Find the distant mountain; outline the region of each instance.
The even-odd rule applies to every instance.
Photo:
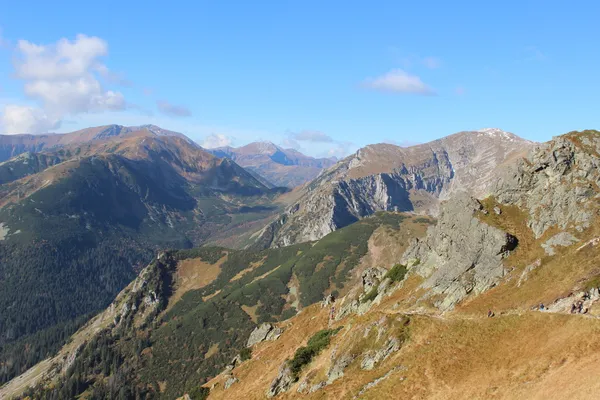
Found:
[[[25,152],[39,152],[43,150],[99,140],[104,140],[109,138],[133,136],[143,134],[150,134],[154,136],[173,136],[178,137],[192,144],[195,142],[180,133],[167,130],[161,128],[153,125],[147,125],[127,127],[119,125],[107,125],[105,126],[93,127],[80,130],[69,133],[59,134],[58,133],[35,135],[29,134],[5,135],[0,135],[0,162],[4,161]]]
[[[429,143],[408,147],[401,147],[390,144],[378,144],[366,146],[322,173],[303,189],[303,195],[282,215],[264,230],[258,245],[278,247],[321,238],[328,233],[352,223],[363,217],[382,210],[415,211],[435,214],[440,200],[448,198],[454,193],[465,190],[477,195],[484,195],[495,178],[496,168],[515,159],[532,147],[533,143],[508,132],[493,128],[477,131],[460,132]]]
[[[278,186],[295,187],[303,184],[315,178],[322,170],[331,166],[336,162],[336,158],[314,158],[303,154],[293,149],[284,149],[270,142],[255,142],[236,148],[227,146],[208,150],[218,157],[228,157],[243,167],[263,177],[266,181]]]
[[[142,127],[138,129],[113,127],[108,129],[96,128],[62,136],[62,144],[38,153],[24,153],[0,164],[0,310],[0,383],[45,356],[57,346],[82,322],[81,317],[105,307],[157,250],[164,248],[186,248],[204,243],[216,235],[227,236],[226,232],[234,229],[239,238],[245,232],[259,229],[278,209],[272,200],[282,192],[268,188],[232,160],[215,157],[187,139],[155,128]]]

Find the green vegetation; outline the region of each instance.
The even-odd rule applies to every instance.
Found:
[[[188,394],[191,400],[203,400],[207,399],[210,393],[210,389],[205,387],[197,387],[189,392]]]
[[[377,287],[375,287],[371,289],[361,300],[362,303],[366,303],[370,301],[372,301],[377,297],[378,293]]]
[[[389,278],[392,282],[399,282],[399,281],[403,280],[407,272],[407,268],[405,265],[399,264],[395,264],[385,275],[383,279]]]
[[[112,328],[111,349],[122,362],[115,368],[105,368],[101,359],[96,358],[92,369],[74,371],[72,376],[86,376],[87,393],[93,390],[106,391],[103,382],[111,382],[118,378],[132,395],[144,388],[146,398],[177,398],[199,386],[218,373],[238,354],[244,359],[251,356],[251,351],[245,347],[248,336],[258,323],[269,321],[281,321],[295,314],[295,309],[285,302],[293,275],[298,278],[300,299],[320,301],[326,293],[331,293],[350,276],[351,269],[343,272],[364,254],[369,237],[377,227],[386,226],[392,229],[399,229],[403,216],[399,214],[379,214],[332,233],[318,242],[259,251],[226,249],[218,247],[208,247],[167,251],[146,270],[144,277],[146,284],[143,289],[129,295],[130,308],[142,312],[147,297],[150,293],[158,299],[159,306],[142,321],[135,320],[136,313],[128,313],[119,323],[119,328]],[[214,280],[202,288],[188,291],[164,313],[173,289],[171,279],[178,262],[189,258],[200,259],[205,263],[214,264],[219,262],[220,273]],[[335,331],[324,331],[316,334],[293,360],[294,370],[298,371],[327,345]],[[311,271],[325,282],[317,282],[307,274]],[[162,392],[158,390],[157,380],[164,382]],[[46,393],[48,399],[55,394]]]
[[[246,347],[240,351],[240,357],[241,361],[245,361],[251,359],[252,355],[252,350],[253,349]]]
[[[309,340],[306,346],[301,347],[297,349],[292,359],[288,361],[291,372],[295,380],[297,380],[301,371],[304,366],[309,364],[316,355],[317,355],[330,344],[331,338],[343,328],[341,327],[334,329],[322,330],[314,334]]]

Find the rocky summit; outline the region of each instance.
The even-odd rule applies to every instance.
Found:
[[[462,132],[425,144],[405,148],[389,144],[371,145],[361,149],[325,171],[305,188],[301,197],[264,230],[258,241],[259,246],[282,246],[321,238],[326,234],[356,221],[377,211],[407,211],[437,214],[440,200],[451,198],[454,193],[465,191],[481,197],[489,193],[490,186],[495,183],[498,169],[528,151],[534,144],[515,135],[498,129],[484,129],[479,131]]]

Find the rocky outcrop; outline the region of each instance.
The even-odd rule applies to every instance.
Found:
[[[542,245],[547,255],[551,256],[555,254],[555,247],[567,247],[579,241],[576,237],[571,234],[567,232],[560,232],[549,239],[544,243]]]
[[[390,338],[381,349],[377,350],[373,350],[366,353],[363,357],[361,364],[361,369],[366,370],[371,370],[379,363],[384,360],[392,353],[399,350],[400,346],[399,340],[395,338]]]
[[[507,170],[498,180],[494,188],[496,199],[501,203],[517,205],[529,214],[528,224],[538,239],[551,227],[556,225],[562,230],[573,229],[580,231],[590,226],[594,213],[594,200],[598,194],[598,184],[600,180],[600,160],[598,151],[600,147],[600,133],[593,131],[586,131],[581,133],[572,133],[556,138],[550,142],[538,146],[531,151],[525,159],[520,160],[518,164]]]
[[[266,393],[267,397],[271,398],[277,395],[286,391],[291,387],[295,380],[287,361],[282,364],[279,370],[277,377],[273,380],[269,388]]]
[[[426,144],[405,148],[387,144],[371,145],[361,149],[322,173],[303,189],[302,197],[262,231],[257,242],[260,246],[280,247],[307,241],[317,240],[331,232],[378,211],[437,211],[439,200],[448,198],[459,191],[466,190],[480,196],[487,193],[491,184],[495,181],[496,167],[520,152],[530,147],[532,143],[497,129],[488,129],[475,132],[463,132]]]
[[[250,347],[256,344],[267,340],[268,341],[276,340],[280,337],[283,332],[283,328],[276,327],[269,323],[263,323],[254,329],[250,335],[248,339],[246,347]]]
[[[449,201],[443,204],[437,225],[429,228],[427,235],[423,240],[415,239],[403,257],[406,264],[414,260],[420,260],[411,270],[425,278],[422,288],[429,289],[427,296],[440,295],[434,304],[443,310],[450,310],[458,302],[470,294],[478,294],[496,285],[504,274],[502,261],[517,245],[517,240],[514,236],[481,222],[476,215],[483,208],[479,202],[465,193],[461,193]]]

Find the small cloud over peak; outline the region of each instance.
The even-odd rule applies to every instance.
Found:
[[[233,143],[233,139],[230,137],[223,134],[212,134],[207,136],[202,143],[202,147],[209,149],[220,147],[231,146]]]
[[[166,115],[174,117],[188,117],[192,115],[191,111],[186,107],[172,104],[165,100],[158,100],[157,103],[157,107],[159,111]]]
[[[418,76],[410,74],[400,69],[394,69],[385,74],[375,78],[369,78],[363,82],[363,86],[370,89],[387,92],[409,94],[427,95],[431,96],[436,94],[434,90],[424,83]]]

